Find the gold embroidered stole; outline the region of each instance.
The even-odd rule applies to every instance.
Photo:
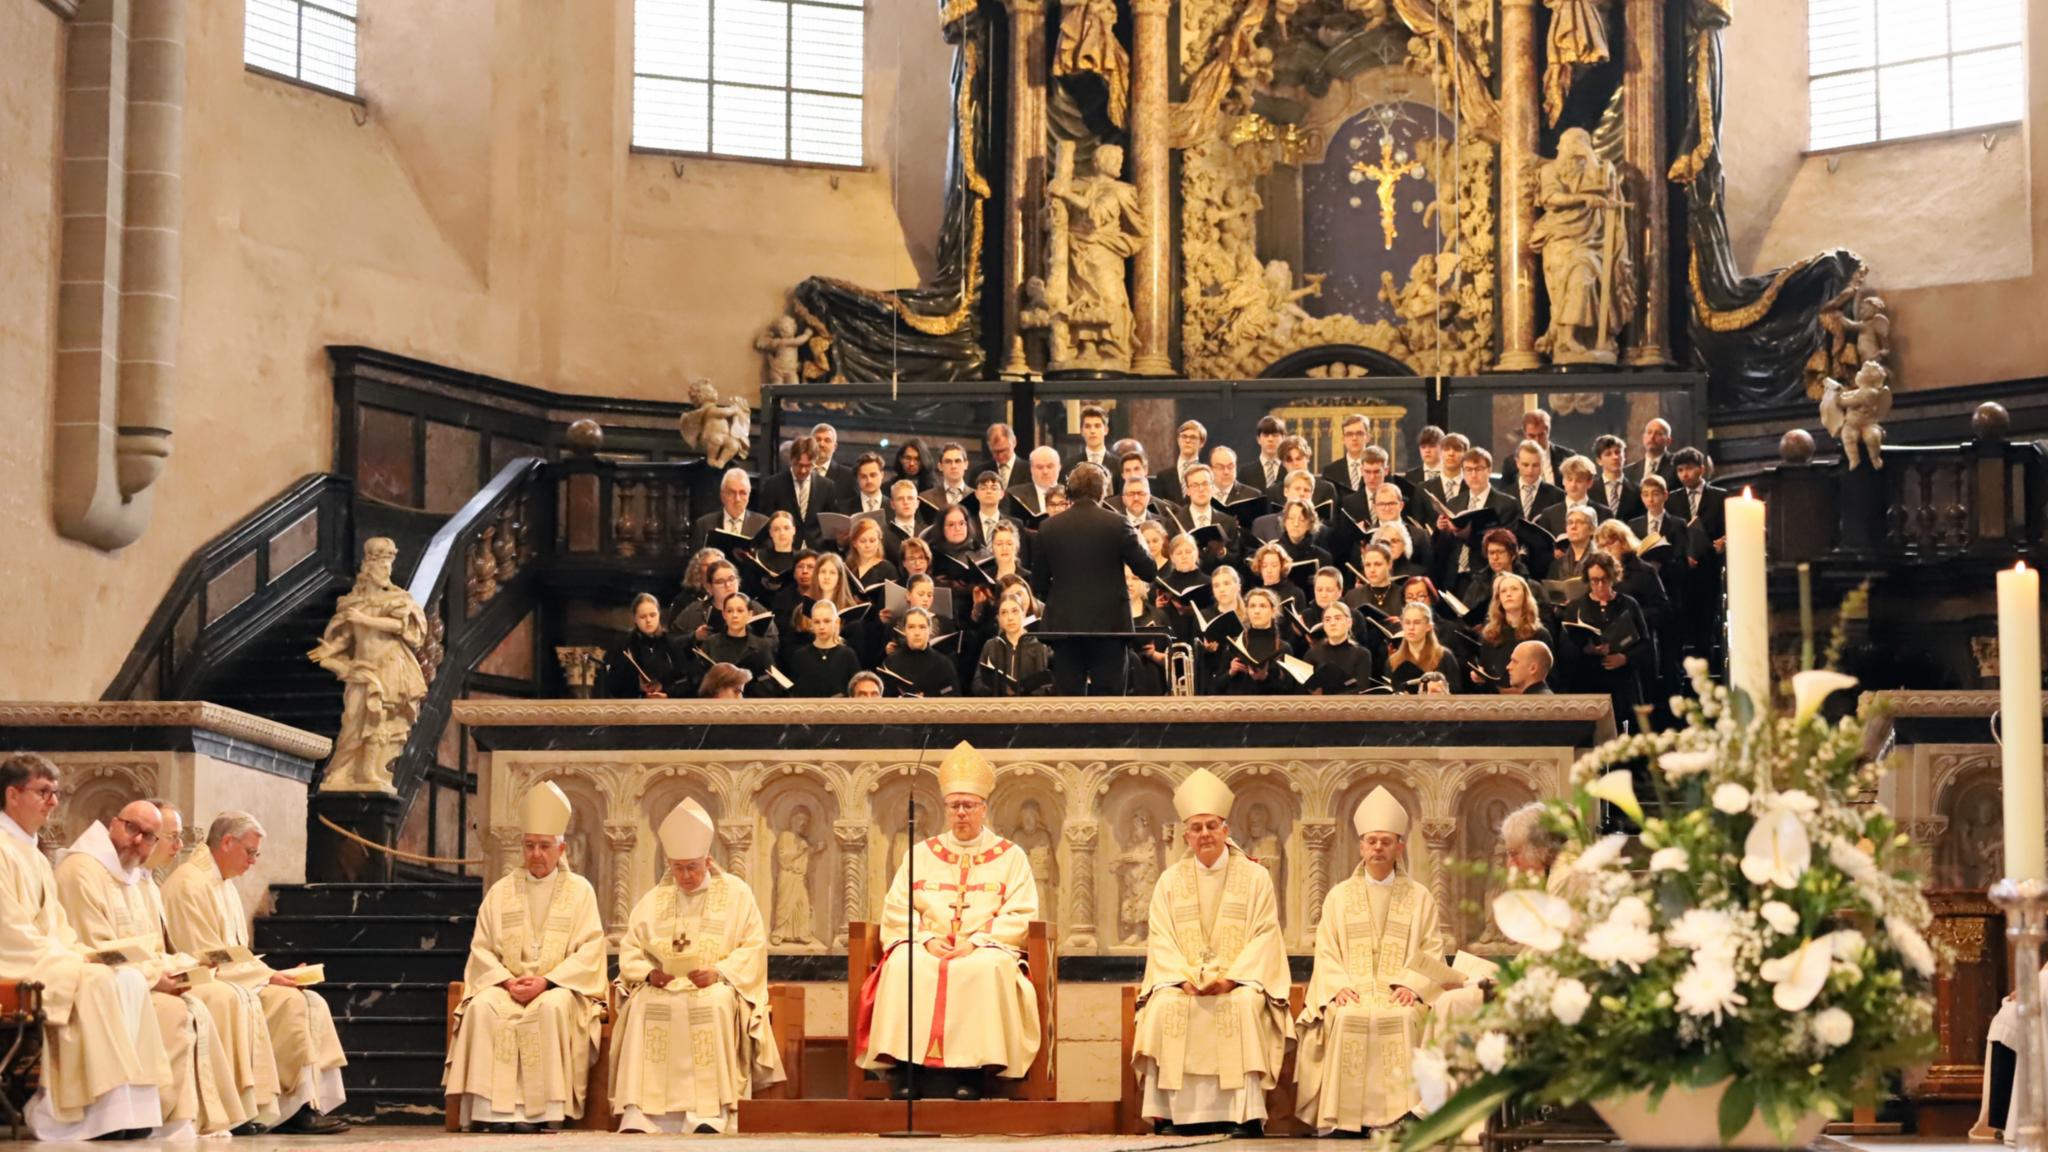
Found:
[[[1419,886],[1403,878],[1388,888],[1383,920],[1375,915],[1370,894],[1372,884],[1361,868],[1350,886],[1344,908],[1346,970],[1361,993],[1360,1011],[1338,1012],[1334,1049],[1338,1074],[1338,1127],[1348,1129],[1389,1124],[1410,1109],[1413,1099],[1411,1063],[1420,1009],[1398,1005],[1393,998],[1392,979],[1407,968]]]
[[[690,1110],[701,1116],[717,1113],[722,1108],[715,1066],[720,1058],[714,1003],[685,977],[678,976],[664,990],[674,994],[647,997],[643,1007],[643,1076],[649,1077],[648,1106],[652,1111]],[[682,891],[671,881],[656,889],[650,950],[663,969],[675,974],[713,966],[727,954],[731,902],[730,887],[722,873],[710,877],[704,897],[694,912],[682,912]]]
[[[528,940],[531,929],[523,887],[524,881],[515,874],[506,907],[499,913],[503,934],[501,958],[506,967],[517,976],[543,975],[561,963],[567,954],[574,913],[572,888],[563,880],[563,869],[559,864],[552,878],[553,886],[541,932],[541,941],[537,957],[529,971],[526,957]]]
[[[1197,967],[1193,982],[1200,986],[1228,973],[1248,939],[1249,904],[1252,891],[1250,868],[1257,866],[1232,853],[1226,860],[1224,881],[1213,922],[1206,931],[1202,927],[1198,860],[1191,854],[1173,867],[1168,875],[1168,894],[1176,946]],[[1239,1005],[1227,997],[1173,995],[1162,998],[1159,1008],[1164,1014],[1161,1025],[1171,1051],[1159,1054],[1161,1088],[1177,1090],[1191,1061],[1188,1039],[1195,1017],[1202,1017],[1215,1033],[1209,1037],[1195,1036],[1194,1067],[1204,1069],[1212,1063],[1222,1091],[1241,1089],[1246,1075]]]

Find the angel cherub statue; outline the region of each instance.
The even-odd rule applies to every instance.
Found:
[[[1856,374],[1853,385],[1848,387],[1833,379],[1825,380],[1820,404],[1820,414],[1825,428],[1842,443],[1845,458],[1850,469],[1859,468],[1862,456],[1867,453],[1872,468],[1882,469],[1881,447],[1885,436],[1881,423],[1891,412],[1893,396],[1888,384],[1888,371],[1875,360],[1866,360]]]
[[[750,408],[744,397],[722,399],[709,379],[699,378],[691,382],[687,396],[694,407],[680,417],[680,432],[685,443],[703,455],[707,463],[715,469],[723,469],[735,459],[749,456]]]
[[[764,354],[767,383],[775,385],[793,385],[801,382],[799,350],[810,340],[808,334],[801,332],[795,317],[785,314],[777,319],[755,342],[756,349]]]

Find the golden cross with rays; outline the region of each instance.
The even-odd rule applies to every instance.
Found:
[[[1424,173],[1424,165],[1412,158],[1397,162],[1394,153],[1394,141],[1390,134],[1380,136],[1380,161],[1375,165],[1362,160],[1353,162],[1351,179],[1354,184],[1371,178],[1376,184],[1385,249],[1390,250],[1398,234],[1394,197],[1400,180],[1405,176],[1418,176]]]

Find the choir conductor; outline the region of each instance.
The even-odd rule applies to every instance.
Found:
[[[1125,691],[1126,660],[1132,620],[1123,568],[1150,582],[1157,574],[1154,562],[1128,522],[1102,504],[1107,488],[1107,474],[1095,465],[1083,463],[1073,469],[1066,482],[1073,506],[1045,521],[1038,534],[1037,592],[1046,605],[1043,628],[1056,636],[1052,641],[1055,690],[1060,695],[1121,696]]]

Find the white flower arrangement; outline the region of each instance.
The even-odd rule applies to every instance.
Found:
[[[1547,820],[1565,841],[1560,885],[1517,873],[1490,908],[1495,921],[1524,954],[1502,966],[1495,993],[1475,1018],[1445,1029],[1437,1047],[1418,1055],[1414,1068],[1425,1102],[1444,1102],[1408,1131],[1402,1148],[1413,1151],[1449,1141],[1511,1097],[1560,1105],[1680,1086],[1704,1088],[1727,1081],[1718,1121],[1725,1141],[1759,1115],[1782,1139],[1804,1115],[1840,1116],[1874,1095],[1882,1076],[1932,1052],[1934,953],[1926,938],[1930,912],[1907,862],[1908,842],[1883,806],[1867,802],[1881,769],[1863,756],[1866,712],[1830,724],[1820,713],[1827,696],[1857,683],[1833,671],[1795,676],[1790,709],[1756,711],[1747,697],[1712,684],[1701,661],[1687,661],[1698,699],[1674,698],[1679,728],[1611,740],[1573,765],[1571,798],[1548,803]],[[1601,800],[1630,816],[1642,828],[1637,842],[1597,830]],[[1629,766],[1644,765],[1660,802],[1657,814],[1644,817]]]

